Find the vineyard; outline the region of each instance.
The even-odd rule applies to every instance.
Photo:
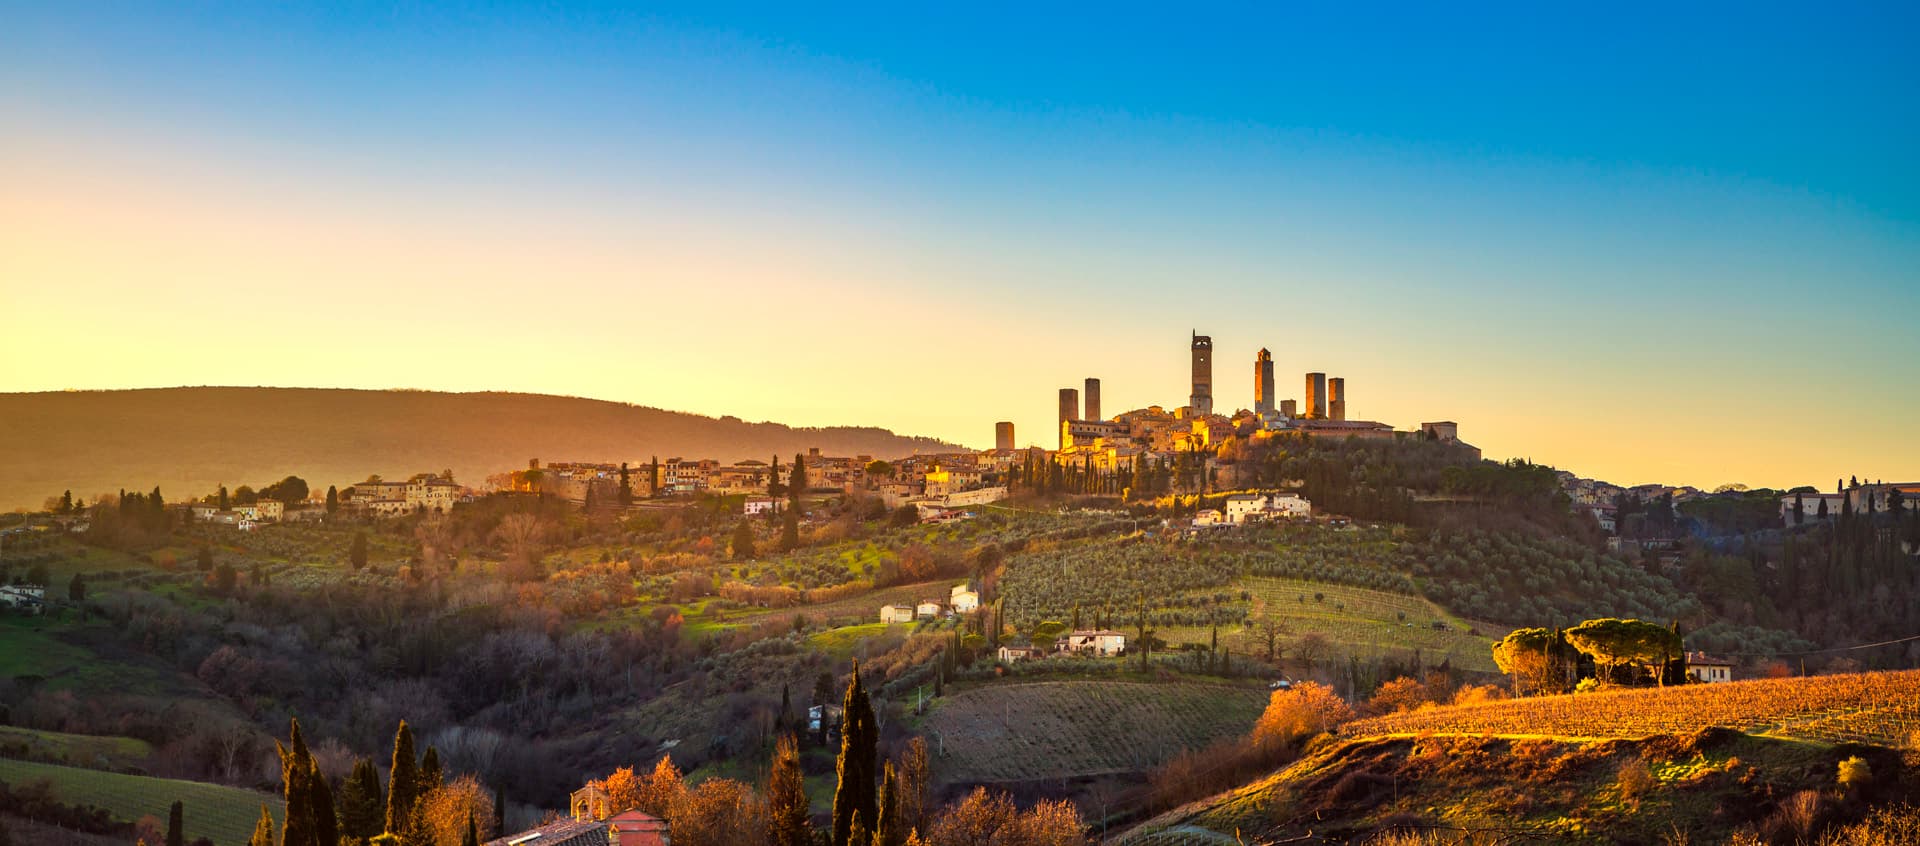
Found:
[[[1220,739],[1248,733],[1266,703],[1265,688],[1185,683],[1075,682],[999,683],[951,694],[938,702],[920,728],[936,752],[936,768],[943,781],[993,783],[1145,771],[1185,750],[1201,748]]]
[[[1487,633],[1475,633],[1474,626],[1423,598],[1390,592],[1293,579],[1256,577],[1240,580],[1232,586],[1236,596],[1245,593],[1264,615],[1281,621],[1289,629],[1282,646],[1308,632],[1324,635],[1340,652],[1364,658],[1420,650],[1429,666],[1446,660],[1459,669],[1495,673]],[[1163,629],[1160,636],[1172,643],[1205,643],[1212,633],[1204,627]],[[1222,627],[1223,642],[1234,642],[1236,653],[1253,654],[1263,647],[1254,635]]]
[[[1506,735],[1546,735],[1587,738],[1635,738],[1658,734],[1688,734],[1708,726],[1722,726],[1758,734],[1832,742],[1851,742],[1891,747],[1906,747],[1920,738],[1920,670],[1760,680],[1658,689],[1637,689],[1511,700],[1475,705],[1440,707],[1376,717],[1347,724],[1340,733],[1355,737],[1422,733]]]
[[[262,802],[279,818],[284,814],[284,801],[268,794],[212,784],[129,775],[0,758],[0,780],[16,785],[45,780],[63,802],[102,807],[118,820],[137,821],[144,816],[153,816],[165,824],[172,801],[182,801],[185,809],[185,833],[188,839],[208,837],[218,844],[245,844],[257,820]]]

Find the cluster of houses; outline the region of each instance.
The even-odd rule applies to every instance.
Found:
[[[406,516],[417,513],[448,514],[456,503],[471,500],[470,494],[450,478],[431,473],[418,473],[403,481],[383,481],[376,477],[339,491],[339,506],[352,515],[379,518]],[[241,530],[253,530],[266,523],[325,520],[327,514],[324,497],[311,497],[292,506],[275,499],[263,498],[249,504],[231,504],[224,509],[214,503],[198,502],[189,504],[194,520],[235,526]]]
[[[898,604],[882,605],[879,610],[880,621],[884,623],[910,623],[919,620],[934,620],[977,611],[979,606],[979,592],[964,583],[952,588],[948,599],[944,602],[937,599],[923,599],[919,603],[910,605]]]
[[[792,465],[749,460],[726,464],[712,459],[673,459],[624,464],[580,462],[543,463],[531,458],[526,469],[491,475],[487,485],[495,491],[546,494],[585,504],[681,495],[744,495],[743,513],[752,515],[779,511],[784,500],[767,494],[773,484],[788,490],[795,484]],[[877,463],[872,456],[827,456],[814,447],[804,457],[799,483],[807,492],[870,493],[891,509],[912,503],[925,520],[959,519],[967,508],[1007,498],[1007,488],[998,481],[1014,464],[1014,453],[997,451],[919,455]]]
[[[1295,493],[1236,493],[1227,497],[1222,508],[1202,510],[1192,518],[1191,526],[1196,529],[1235,526],[1270,520],[1310,519],[1312,514],[1310,502]]]
[[[995,655],[1003,663],[1040,659],[1057,654],[1063,654],[1102,658],[1122,655],[1126,648],[1126,634],[1111,630],[1077,630],[1060,635],[1050,644],[1029,643],[1025,644],[1002,644]]]

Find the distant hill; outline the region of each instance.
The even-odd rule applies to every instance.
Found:
[[[218,484],[263,486],[292,473],[318,489],[360,481],[374,473],[390,478],[451,468],[462,483],[480,484],[488,474],[524,467],[530,457],[550,461],[636,461],[650,456],[731,459],[789,457],[814,446],[831,455],[870,455],[887,458],[955,448],[950,444],[869,427],[797,428],[775,423],[753,423],[598,400],[534,394],[228,387],[198,387],[115,391],[0,394],[0,509],[34,508],[65,489],[89,500],[100,492],[160,486],[169,501],[208,492]]]

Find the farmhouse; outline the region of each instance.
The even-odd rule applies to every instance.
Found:
[[[743,505],[743,513],[748,516],[778,512],[781,500],[777,498],[766,496],[748,496]]]
[[[44,587],[32,585],[0,585],[0,605],[20,612],[34,614],[41,613],[45,606]]]
[[[1102,657],[1118,656],[1124,652],[1126,636],[1120,632],[1109,630],[1078,630],[1062,637],[1059,642],[1059,651]]]
[[[879,618],[881,623],[909,623],[915,620],[915,610],[912,606],[888,604],[880,607],[879,612]]]
[[[915,607],[915,613],[918,618],[925,619],[934,619],[943,615],[944,607],[938,600],[927,599],[922,601]]]
[[[950,603],[955,613],[970,613],[978,609],[979,602],[979,595],[977,591],[971,590],[967,584],[960,584],[951,589]]]
[[[1268,494],[1232,494],[1226,498],[1223,519],[1228,524],[1239,525],[1249,522],[1272,519],[1303,519],[1311,516],[1311,507],[1309,501],[1295,494],[1272,493]]]
[[[1017,661],[1038,659],[1044,657],[1044,651],[1037,646],[1029,645],[1003,644],[997,650],[997,659],[1003,663],[1012,663]]]
[[[1732,682],[1733,661],[1726,659],[1713,657],[1703,652],[1692,652],[1687,655],[1687,673],[1697,681],[1705,683]]]

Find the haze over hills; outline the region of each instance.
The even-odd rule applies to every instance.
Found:
[[[934,439],[910,437],[871,427],[798,428],[770,422],[754,423],[599,400],[535,394],[243,387],[186,387],[158,389],[0,394],[0,509],[36,506],[65,489],[90,500],[103,491],[160,487],[170,500],[201,494],[220,484],[262,486],[293,473],[322,491],[327,484],[349,484],[375,473],[390,478],[451,468],[462,483],[477,484],[488,474],[524,466],[527,460],[633,461],[678,456],[733,460],[790,456],[814,446],[829,454],[890,458],[952,447]]]

